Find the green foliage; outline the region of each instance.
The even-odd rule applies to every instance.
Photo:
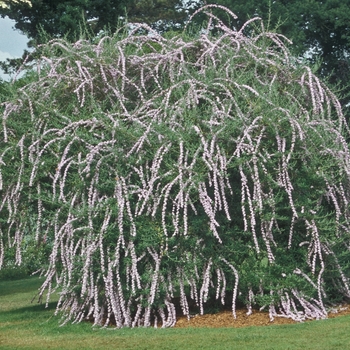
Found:
[[[213,1],[202,1],[201,3],[226,6],[237,15],[237,19],[228,16],[226,11],[213,8],[209,9],[228,25],[240,29],[246,21],[257,16],[261,17],[268,29],[284,35],[294,42],[290,48],[294,56],[306,56],[309,65],[319,65],[318,74],[325,78],[337,89],[341,90],[341,102],[349,119],[349,109],[344,107],[349,103],[350,89],[349,91],[350,63],[349,57],[350,49],[349,23],[350,9],[348,1],[336,1],[332,0],[322,1],[314,0],[310,1],[296,0],[285,1],[257,0],[217,0]],[[203,16],[196,19],[199,23],[203,20]],[[247,30],[252,29],[248,26]]]
[[[28,277],[28,272],[25,266],[9,266],[0,270],[0,281],[16,280],[21,279]]]
[[[6,251],[14,246],[16,265],[37,246],[42,250],[40,264],[49,255],[40,297],[47,288],[49,297],[54,279],[61,291],[58,309],[63,311],[64,322],[93,318],[95,324],[108,324],[114,320],[117,327],[148,325],[160,318],[164,328],[176,323],[175,300],[180,300],[181,311],[188,316],[191,302],[202,314],[206,306],[230,303],[234,317],[236,302],[268,308],[272,320],[278,312],[297,321],[328,316],[324,305],[339,296],[350,297],[349,274],[349,199],[350,153],[345,140],[348,130],[339,102],[326,85],[289,53],[282,36],[265,31],[257,19],[247,35],[224,26],[209,13],[210,21],[202,33],[173,36],[147,35],[148,26],[140,24],[119,31],[113,36],[102,36],[93,42],[82,39],[72,44],[64,40],[54,40],[41,49],[40,71],[28,77],[28,84],[19,88],[1,105],[3,118],[0,143],[1,206],[0,239]],[[0,253],[0,261],[4,259],[4,248]],[[32,270],[34,261],[27,261]]]

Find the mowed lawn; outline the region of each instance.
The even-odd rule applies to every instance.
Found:
[[[89,322],[59,327],[59,317],[54,316],[55,300],[50,301],[49,308],[45,308],[45,300],[42,305],[31,301],[41,283],[37,276],[25,279],[13,281],[0,281],[0,350],[31,349],[163,349],[268,349],[304,349],[350,349],[350,316],[342,316],[332,319],[289,325],[272,325],[267,327],[227,328],[212,329],[208,328],[150,329],[141,328],[131,329],[93,328]]]

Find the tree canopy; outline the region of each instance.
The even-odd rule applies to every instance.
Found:
[[[236,20],[230,19],[224,11],[211,9],[224,23],[233,25],[238,29],[249,19],[257,16],[261,17],[270,30],[275,30],[293,41],[291,50],[295,56],[306,55],[311,65],[320,59],[320,69],[319,74],[324,77],[329,77],[331,83],[335,85],[339,83],[347,90],[346,94],[350,94],[349,84],[350,76],[350,0],[312,0],[308,1],[302,0],[275,1],[267,0],[219,0],[205,2],[222,5],[233,11],[237,16]],[[350,101],[349,95],[343,101],[343,106]]]
[[[33,0],[30,7],[26,2],[14,1],[7,2],[7,6],[0,7],[0,13],[2,17],[7,16],[17,22],[14,27],[29,37],[28,47],[35,47],[54,38],[63,38],[72,42],[84,35],[91,37],[98,35],[101,31],[106,30],[113,33],[127,21],[132,22],[141,22],[147,24],[160,33],[170,29],[175,30],[183,27],[185,20],[189,17],[187,8],[191,6],[192,1],[187,1],[185,6],[181,0],[155,0],[151,1],[139,0],[65,0],[61,1],[39,0]],[[0,62],[0,67],[8,74],[18,70],[22,63],[28,57],[29,51],[25,50],[21,58],[8,59],[4,62]],[[30,56],[31,61],[35,56]]]
[[[0,2],[0,8],[10,8],[11,2],[12,4],[17,3],[22,3],[28,5],[26,6],[31,6],[31,2],[28,0],[3,0],[1,1]]]
[[[26,34],[30,38],[40,43],[40,38],[43,33],[52,38],[56,37],[64,37],[68,40],[73,41],[78,39],[84,31],[88,30],[91,34],[96,35],[102,30],[106,29],[114,32],[126,19],[131,22],[139,22],[146,23],[160,30],[164,30],[165,26],[169,26],[173,27],[180,23],[182,24],[187,17],[187,14],[181,0],[156,0],[152,1],[122,0],[68,0],[60,1],[38,0],[32,0],[32,6],[26,6],[20,2],[13,2],[6,8],[1,9],[0,14],[3,16],[7,16],[16,22],[15,28]]]

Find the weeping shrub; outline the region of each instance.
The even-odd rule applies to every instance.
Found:
[[[286,317],[301,321],[310,318],[326,318],[328,304],[350,297],[349,282],[349,151],[346,141],[348,129],[336,96],[305,66],[289,54],[286,37],[265,30],[259,18],[254,18],[237,31],[226,27],[210,13],[211,4],[198,10],[208,15],[207,26],[196,34],[188,30],[182,36],[162,37],[145,25],[135,24],[110,36],[104,36],[94,42],[83,40],[70,44],[62,40],[53,40],[43,47],[36,80],[17,90],[16,98],[3,103],[0,149],[0,266],[6,249],[15,249],[16,264],[21,264],[24,237],[30,233],[39,244],[50,247],[49,264],[43,269],[44,281],[39,292],[40,299],[47,290],[47,303],[54,290],[61,291],[56,313],[63,315],[63,323],[93,319],[95,325],[114,324],[118,327],[148,326],[152,324],[170,327],[176,323],[175,301],[179,300],[181,313],[188,316],[196,309],[203,315],[207,305],[215,300],[232,307],[233,318],[238,301],[244,303],[251,314],[253,307],[265,308],[271,317]]]

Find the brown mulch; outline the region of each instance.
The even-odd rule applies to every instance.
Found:
[[[247,316],[247,309],[240,309],[235,311],[237,316],[234,320],[231,311],[222,311],[215,314],[195,315],[191,316],[189,320],[185,316],[178,317],[175,328],[196,327],[208,327],[212,328],[227,327],[233,327],[237,328],[251,326],[264,326],[280,324],[292,324],[298,322],[282,317],[275,317],[274,321],[270,323],[269,314],[266,312],[260,312],[254,309],[251,315]],[[335,308],[328,314],[328,318],[332,318],[350,314],[350,305],[342,305]]]

